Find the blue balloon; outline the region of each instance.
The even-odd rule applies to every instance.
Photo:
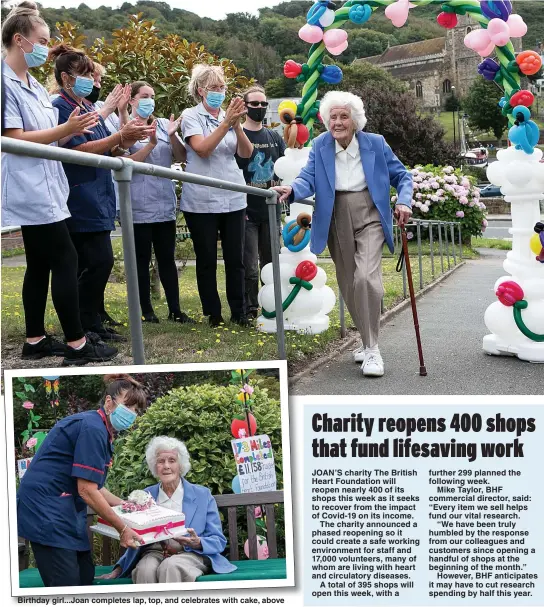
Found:
[[[355,5],[350,8],[348,16],[351,21],[356,24],[361,24],[365,22],[370,18],[372,14],[372,10],[370,6],[365,4],[366,5]]]
[[[240,494],[241,492],[240,480],[238,475],[236,475],[233,479],[231,485],[232,489],[235,494]]]
[[[45,380],[54,381],[58,379],[59,379],[60,376],[43,376],[43,377]]]
[[[337,84],[341,82],[343,77],[342,70],[338,66],[334,65],[326,65],[323,70],[321,74],[321,78],[323,82],[330,84]]]
[[[290,221],[283,229],[282,234],[285,246],[292,252],[298,252],[302,250],[307,246],[310,241],[311,235],[311,230],[309,229],[305,230],[305,233],[303,238],[299,244],[295,245],[293,241],[296,234],[300,231],[301,227],[297,223],[296,221]]]
[[[319,20],[323,15],[327,9],[328,1],[321,1],[321,0],[313,5],[310,9],[307,14],[307,23],[311,25],[319,25]]]

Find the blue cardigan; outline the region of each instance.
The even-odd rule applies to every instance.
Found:
[[[190,551],[206,556],[210,559],[214,573],[230,573],[238,568],[227,560],[221,553],[226,547],[226,539],[223,533],[217,505],[209,489],[202,486],[190,483],[184,479],[182,479],[184,493],[182,506],[185,517],[185,525],[189,528],[193,528],[201,540],[202,550],[195,550],[191,548],[185,547],[185,551]],[[141,556],[141,549],[129,548],[115,565],[122,568],[121,577],[129,576]],[[159,493],[159,483],[144,489],[157,501]]]
[[[411,208],[413,185],[412,175],[399,160],[381,135],[359,132],[356,134],[359,144],[361,158],[369,193],[379,212],[386,242],[391,252],[394,252],[392,213],[390,203],[390,186],[394,187],[399,195],[397,203]],[[335,196],[335,140],[328,131],[314,140],[307,164],[293,183],[293,201],[301,200],[315,195],[315,208],[313,212],[310,249],[315,254],[319,254],[326,248]]]

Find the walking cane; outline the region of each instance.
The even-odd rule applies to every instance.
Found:
[[[415,330],[420,365],[419,376],[427,376],[427,371],[424,362],[418,319],[412,275],[408,249],[408,240],[405,228],[404,226],[400,227],[402,242],[402,250],[398,261],[396,269],[399,273],[402,269],[403,263],[405,263],[409,289],[414,326]]]

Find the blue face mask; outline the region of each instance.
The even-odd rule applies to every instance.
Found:
[[[220,107],[225,99],[226,96],[224,92],[209,91],[207,92],[206,101],[208,106],[215,109]]]
[[[77,75],[75,83],[72,88],[73,93],[77,96],[84,98],[92,92],[94,84],[94,80],[92,78],[88,78]]]
[[[153,112],[155,108],[155,104],[154,99],[150,98],[144,98],[139,100],[136,112],[140,117],[144,118],[148,118]]]
[[[137,416],[137,414],[129,409],[123,404],[118,404],[116,408],[110,415],[110,421],[114,429],[118,432],[129,429],[134,422]]]
[[[49,47],[36,43],[32,43],[22,36],[21,37],[28,43],[33,45],[33,50],[29,53],[23,51],[25,60],[29,68],[37,67],[43,65],[46,61],[48,57],[49,51]]]

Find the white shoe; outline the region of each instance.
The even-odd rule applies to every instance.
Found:
[[[384,375],[384,364],[383,360],[379,351],[367,351],[366,354],[365,360],[361,366],[361,369],[364,376],[375,377],[380,377]]]
[[[353,355],[353,359],[355,363],[364,363],[366,356],[366,349],[364,345],[361,345],[358,349],[353,351],[352,353]]]

